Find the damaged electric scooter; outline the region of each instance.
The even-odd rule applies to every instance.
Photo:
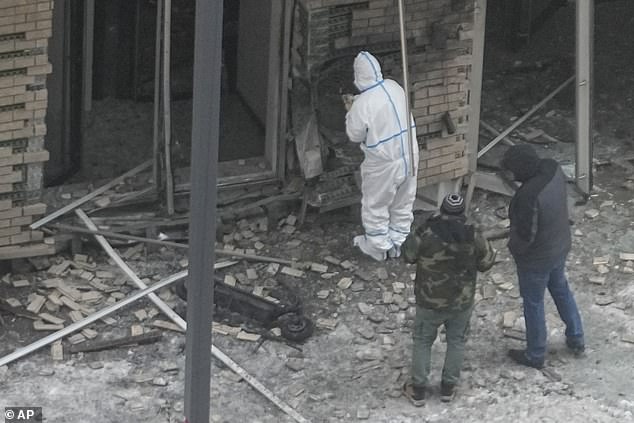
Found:
[[[276,326],[280,328],[282,337],[289,341],[301,343],[312,335],[314,328],[313,322],[303,315],[301,300],[292,291],[289,287],[282,285],[283,289],[277,289],[270,292],[276,299],[281,298],[278,303],[224,283],[221,275],[216,274],[214,282],[214,315],[217,316],[237,314],[247,322],[256,324],[268,330]],[[187,294],[186,281],[176,285],[176,293],[182,300],[187,301]]]

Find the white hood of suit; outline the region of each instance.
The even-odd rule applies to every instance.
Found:
[[[361,51],[356,57],[353,65],[354,71],[354,85],[362,92],[382,81],[383,79],[380,65],[377,59],[371,54],[365,51]]]

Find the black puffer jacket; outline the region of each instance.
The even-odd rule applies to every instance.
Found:
[[[515,150],[504,156],[504,167],[513,172],[517,180],[524,182],[512,199],[509,208],[509,217],[511,222],[510,235],[508,246],[519,268],[529,270],[543,270],[551,268],[567,255],[571,247],[571,235],[568,216],[566,182],[562,171],[558,163],[551,159],[539,159],[534,150],[511,148]]]

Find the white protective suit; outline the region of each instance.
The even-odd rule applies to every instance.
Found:
[[[416,176],[408,176],[411,164],[406,123],[406,102],[403,88],[393,80],[383,79],[380,66],[376,58],[363,50],[357,56],[354,62],[354,83],[361,93],[356,98],[346,116],[346,131],[350,141],[359,143],[365,157],[360,169],[362,180],[362,205],[361,216],[366,235],[355,237],[354,243],[365,253],[378,260],[383,260],[389,250],[391,257],[398,257],[400,248],[409,233],[413,217],[413,206],[416,194],[417,180]],[[419,157],[417,143],[414,142],[413,160],[417,173]],[[410,116],[412,139],[416,140],[414,119]]]

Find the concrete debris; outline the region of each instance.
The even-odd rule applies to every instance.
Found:
[[[147,319],[148,318],[148,314],[146,310],[145,309],[141,309],[134,312],[135,317],[140,321],[143,321]]]
[[[63,325],[64,321],[63,319],[59,318],[48,313],[42,313],[38,316],[45,322],[50,323],[56,325]]]
[[[361,314],[366,315],[368,314],[373,310],[372,306],[368,305],[368,304],[363,302],[359,302],[357,305],[358,308]]]
[[[161,377],[156,377],[152,379],[152,384],[156,386],[159,386],[163,387],[168,385],[168,381],[165,379]]]
[[[380,348],[372,347],[367,347],[357,351],[355,355],[359,360],[364,361],[368,361],[383,360],[384,357],[383,352]]]
[[[154,327],[183,333],[184,331],[177,325],[171,322],[166,321],[162,320],[154,320],[151,325]]]
[[[597,267],[597,272],[601,274],[604,274],[609,273],[610,269],[606,266],[602,264],[598,266]]]
[[[28,280],[24,280],[18,280],[12,281],[12,283],[13,287],[18,288],[30,286],[30,282]]]
[[[318,298],[323,300],[328,298],[330,294],[330,290],[322,290],[318,291],[317,294],[316,294]]]
[[[512,328],[514,325],[516,318],[517,320],[517,315],[513,312],[512,311],[508,311],[503,314],[503,328]]]
[[[353,282],[352,278],[348,277],[344,277],[338,282],[337,287],[344,290],[350,288]]]
[[[246,271],[247,278],[250,280],[254,280],[258,279],[258,275],[255,269],[251,268],[248,268]]]
[[[600,213],[598,210],[594,209],[589,209],[584,212],[584,214],[587,218],[592,219],[596,218]]]
[[[86,337],[83,334],[79,333],[66,338],[72,345],[75,345],[86,341]]]
[[[364,290],[365,288],[365,286],[363,282],[359,281],[354,281],[350,288],[352,292],[359,292]]]
[[[392,292],[384,291],[382,295],[382,303],[385,304],[390,304],[394,302],[393,294]]]
[[[336,265],[340,265],[341,263],[342,262],[338,259],[334,257],[331,256],[327,256],[323,258],[324,261],[330,264]]]
[[[261,337],[261,335],[247,332],[243,331],[240,331],[236,336],[237,339],[252,342],[258,342]]]
[[[368,282],[366,281],[371,281],[375,278],[372,272],[368,270],[361,268],[360,268],[355,271],[355,276],[359,277],[362,280]]]
[[[597,266],[600,265],[605,265],[609,264],[610,258],[609,256],[602,256],[598,257],[594,257],[593,260],[593,265]]]
[[[27,311],[32,312],[30,313],[38,314],[46,301],[46,297],[39,295],[34,295],[30,303],[27,307]]]
[[[588,279],[591,283],[599,285],[604,285],[606,281],[606,277],[602,276],[590,276]]]
[[[131,337],[132,336],[138,336],[143,334],[144,332],[144,328],[140,325],[132,325],[130,328]]]
[[[270,263],[267,267],[266,272],[269,274],[273,276],[276,275],[280,267],[280,264],[278,263]]]
[[[98,332],[92,329],[88,328],[81,330],[81,334],[85,336],[88,339],[92,339],[96,338],[99,334]]]
[[[285,266],[281,269],[281,273],[291,276],[300,278],[305,276],[304,275],[304,271],[297,269],[292,268],[292,267]]]
[[[507,278],[505,278],[502,274],[498,273],[494,273],[490,275],[491,279],[492,280],[494,284],[499,285],[503,284],[507,282]]]
[[[51,355],[53,360],[56,361],[61,361],[64,359],[63,354],[63,347],[61,341],[56,341],[51,344]]]
[[[321,264],[317,263],[311,263],[310,265],[310,269],[315,272],[320,273],[326,273],[328,270],[328,266],[326,265]]]
[[[620,260],[625,261],[634,261],[634,253],[629,253],[621,252],[619,255]]]
[[[634,333],[626,333],[628,334],[624,334],[621,338],[621,341],[625,343],[634,344]]]
[[[228,285],[233,287],[236,286],[236,279],[233,275],[227,274],[224,277],[224,283]]]
[[[65,327],[61,324],[55,324],[45,323],[41,320],[38,320],[33,322],[33,326],[34,330],[41,331],[55,331],[63,329]]]
[[[241,331],[240,327],[235,327],[215,322],[213,322],[212,325],[212,332],[224,335],[233,336],[237,336]]]
[[[615,302],[615,300],[612,296],[606,295],[600,295],[596,297],[595,302],[597,305],[602,306],[606,306],[611,304]]]
[[[354,268],[355,266],[353,263],[348,260],[342,261],[339,265],[343,268],[347,270],[350,270]]]
[[[392,284],[392,288],[394,292],[394,293],[398,294],[404,291],[406,287],[406,286],[404,283],[400,282],[395,282],[393,283]]]
[[[377,276],[379,280],[384,280],[388,279],[389,276],[387,271],[385,268],[381,267],[377,269]]]
[[[381,337],[381,341],[383,345],[395,345],[395,342],[393,338],[388,335],[384,335]],[[399,373],[400,375],[400,370]]]
[[[285,366],[288,368],[293,371],[298,372],[304,369],[305,367],[304,360],[300,358],[290,358],[286,361]]]
[[[498,288],[505,291],[509,291],[514,288],[514,284],[511,282],[507,282],[498,286]]]
[[[318,328],[330,330],[334,330],[337,326],[338,322],[336,319],[318,318],[315,323]]]
[[[497,293],[497,292],[496,288],[492,285],[488,284],[482,286],[481,293],[483,299],[491,299],[496,297]]]
[[[364,339],[370,340],[374,339],[375,335],[375,333],[373,329],[369,327],[362,327],[356,330]]]
[[[615,202],[611,200],[606,200],[608,201],[604,201],[600,204],[599,208],[603,208],[607,207],[614,208],[615,204]]]
[[[21,307],[22,305],[22,304],[18,299],[14,298],[9,298],[5,300],[10,306],[15,307]]]
[[[374,323],[378,323],[377,324],[382,322],[385,321],[385,316],[379,312],[372,312],[366,316],[368,320]]]
[[[357,409],[357,414],[356,412],[357,419],[361,420],[365,420],[369,419],[370,415],[370,413],[369,409],[365,406],[362,406]]]

